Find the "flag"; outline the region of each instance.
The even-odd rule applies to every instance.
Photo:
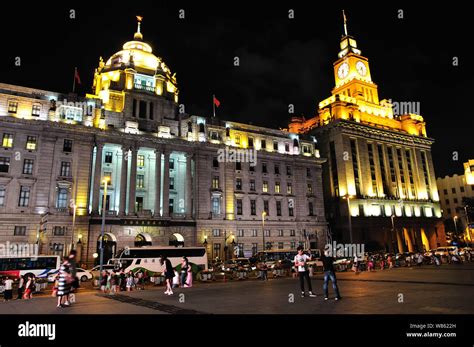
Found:
[[[214,104],[218,107],[220,106],[220,101],[214,96],[213,95],[213,100]]]
[[[77,68],[75,68],[75,74],[74,78],[77,83],[80,84],[81,84],[81,81]]]
[[[138,21],[138,22],[142,22],[143,18],[142,16],[136,16],[136,17]]]

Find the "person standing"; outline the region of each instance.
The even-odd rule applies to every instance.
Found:
[[[31,276],[27,276],[26,279],[25,290],[23,295],[23,299],[31,299],[32,297],[32,292],[34,284],[33,277]]]
[[[189,288],[190,287],[192,287],[193,281],[193,273],[191,264],[188,265],[188,270],[187,275],[186,282],[185,286]]]
[[[164,268],[163,270],[165,278],[167,288],[165,292],[164,293],[168,295],[172,295],[173,294],[172,287],[172,280],[175,276],[174,271],[172,265],[170,261],[166,256],[162,255],[160,258],[160,263]]]
[[[304,254],[302,245],[297,248],[298,254],[295,256],[294,261],[299,277],[300,281],[301,293],[301,297],[305,297],[305,287],[304,283],[306,279],[308,287],[310,297],[317,297],[312,291],[312,287],[307,264],[307,261],[311,260],[311,255]]]
[[[5,287],[4,292],[4,301],[8,301],[12,299],[13,295],[13,280],[11,279],[7,276],[3,283]]]
[[[265,261],[261,264],[262,278],[262,280],[267,281],[268,281],[268,267]]]
[[[57,307],[66,307],[70,306],[69,297],[71,286],[72,281],[72,277],[70,269],[70,264],[67,257],[65,257],[59,271],[59,275],[57,295],[58,299],[57,300]]]
[[[24,276],[20,276],[19,278],[18,289],[17,300],[21,300],[22,298],[25,285],[25,281]]]
[[[181,275],[181,287],[185,287],[188,273],[189,262],[186,256],[183,256],[182,260],[180,273]]]
[[[336,295],[335,300],[340,300],[341,298],[337,284],[337,281],[334,266],[333,264],[335,259],[329,255],[330,251],[326,250],[321,258],[322,264],[323,262],[324,278],[323,290],[324,292],[325,300],[328,300],[328,281],[331,280],[333,289]]]

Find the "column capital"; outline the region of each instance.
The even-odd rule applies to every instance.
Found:
[[[155,147],[154,153],[157,154],[161,154],[165,151],[164,150],[161,146],[156,148]]]

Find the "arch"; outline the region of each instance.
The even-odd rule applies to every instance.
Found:
[[[184,237],[179,233],[174,233],[170,236],[169,245],[172,246],[184,246]]]
[[[136,235],[134,243],[135,247],[150,246],[152,245],[152,237],[147,233],[140,233]]]
[[[113,233],[107,232],[108,233],[104,233],[103,243],[104,253],[104,263],[107,263],[108,260],[114,257],[117,249],[117,239],[115,235]],[[101,234],[97,239],[97,253],[100,254]],[[99,260],[99,258],[96,259]]]

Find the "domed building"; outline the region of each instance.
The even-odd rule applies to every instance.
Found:
[[[102,128],[112,126],[118,128],[123,128],[127,121],[136,122],[139,130],[146,131],[157,131],[158,126],[162,124],[164,119],[175,119],[178,94],[176,75],[172,73],[161,57],[154,56],[152,48],[149,44],[143,41],[143,35],[141,31],[141,17],[138,17],[138,26],[132,41],[125,42],[121,50],[111,56],[105,63],[101,56],[99,65],[94,74],[93,90],[94,96],[102,100],[104,112],[101,125],[100,121],[95,125]],[[107,118],[107,125],[103,122]]]

